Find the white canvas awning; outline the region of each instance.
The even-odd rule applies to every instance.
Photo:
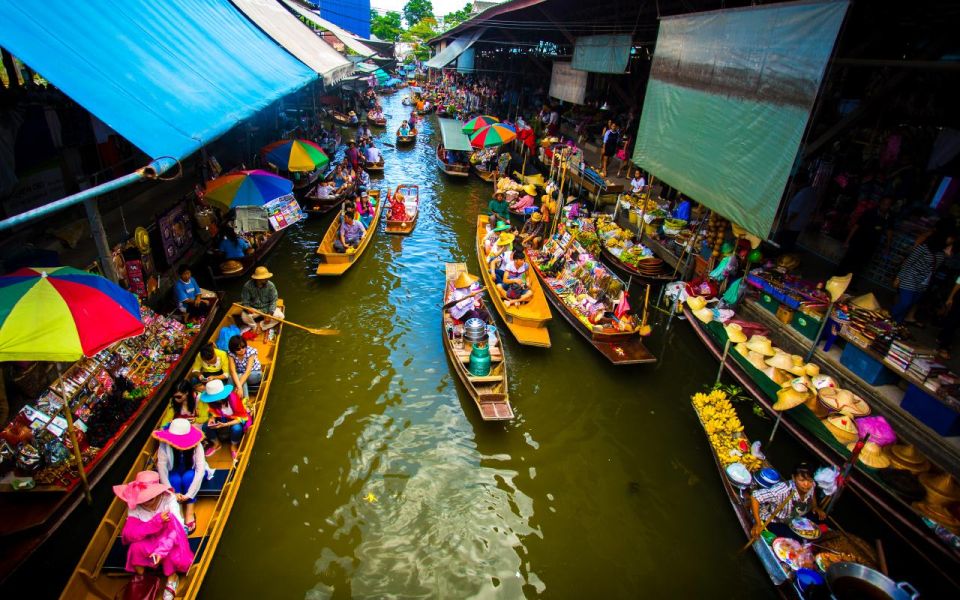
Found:
[[[424,64],[429,68],[441,69],[459,57],[465,51],[473,45],[486,30],[488,28],[479,28],[469,33],[454,39],[440,52]]]
[[[353,71],[353,64],[324,41],[282,6],[274,0],[231,0],[236,7],[277,43],[306,65],[320,74],[326,84],[334,84]]]
[[[376,51],[358,40],[354,35],[331,22],[323,18],[318,14],[309,10],[302,6],[290,0],[282,0],[287,6],[297,14],[319,27],[329,31],[348,47],[352,51],[364,58],[368,58],[376,54]]]

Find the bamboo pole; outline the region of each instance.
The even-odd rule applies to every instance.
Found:
[[[92,504],[92,496],[83,463],[81,450],[80,450],[77,437],[70,404],[70,399],[66,393],[60,363],[55,362],[57,372],[61,398],[64,403],[62,407],[67,423],[67,429],[70,440],[73,447],[73,451],[86,500],[88,504]]]

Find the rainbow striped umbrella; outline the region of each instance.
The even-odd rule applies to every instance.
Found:
[[[515,139],[517,135],[516,131],[512,126],[501,123],[494,123],[478,130],[474,134],[470,136],[470,142],[473,147],[478,148],[497,146],[507,143]]]
[[[143,333],[144,329],[136,296],[101,276],[69,267],[27,267],[0,278],[0,361],[26,360],[31,361],[75,361],[85,356],[92,356],[117,341]]]
[[[462,126],[463,133],[469,136],[471,135],[480,129],[499,122],[499,119],[492,116],[482,115],[472,119]]]
[[[264,170],[247,170],[224,175],[207,183],[204,193],[204,197],[207,201],[215,203],[226,210],[239,206],[261,206],[284,195],[290,194],[293,188],[293,183],[289,180]]]
[[[308,172],[325,166],[329,163],[329,159],[319,145],[312,141],[299,139],[281,140],[265,146],[261,151],[264,160],[284,171],[297,172]]]

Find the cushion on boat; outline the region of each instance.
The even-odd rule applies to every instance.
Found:
[[[209,479],[204,479],[198,492],[196,497],[202,497],[219,496],[223,489],[230,471],[229,469],[215,469],[213,476]]]
[[[125,570],[127,550],[123,544],[121,538],[117,536],[102,567],[102,572],[116,572]],[[194,552],[194,561],[199,559],[201,552],[199,552],[202,542],[207,538],[195,537],[188,538],[191,550]]]

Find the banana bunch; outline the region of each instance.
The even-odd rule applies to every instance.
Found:
[[[623,240],[617,237],[611,237],[605,240],[605,244],[607,248],[612,248],[623,247]]]
[[[749,442],[743,433],[743,426],[725,392],[715,389],[708,394],[698,393],[693,396],[692,401],[709,440],[721,463],[724,467],[735,462],[741,462],[752,472],[762,467],[761,461],[749,452]]]

